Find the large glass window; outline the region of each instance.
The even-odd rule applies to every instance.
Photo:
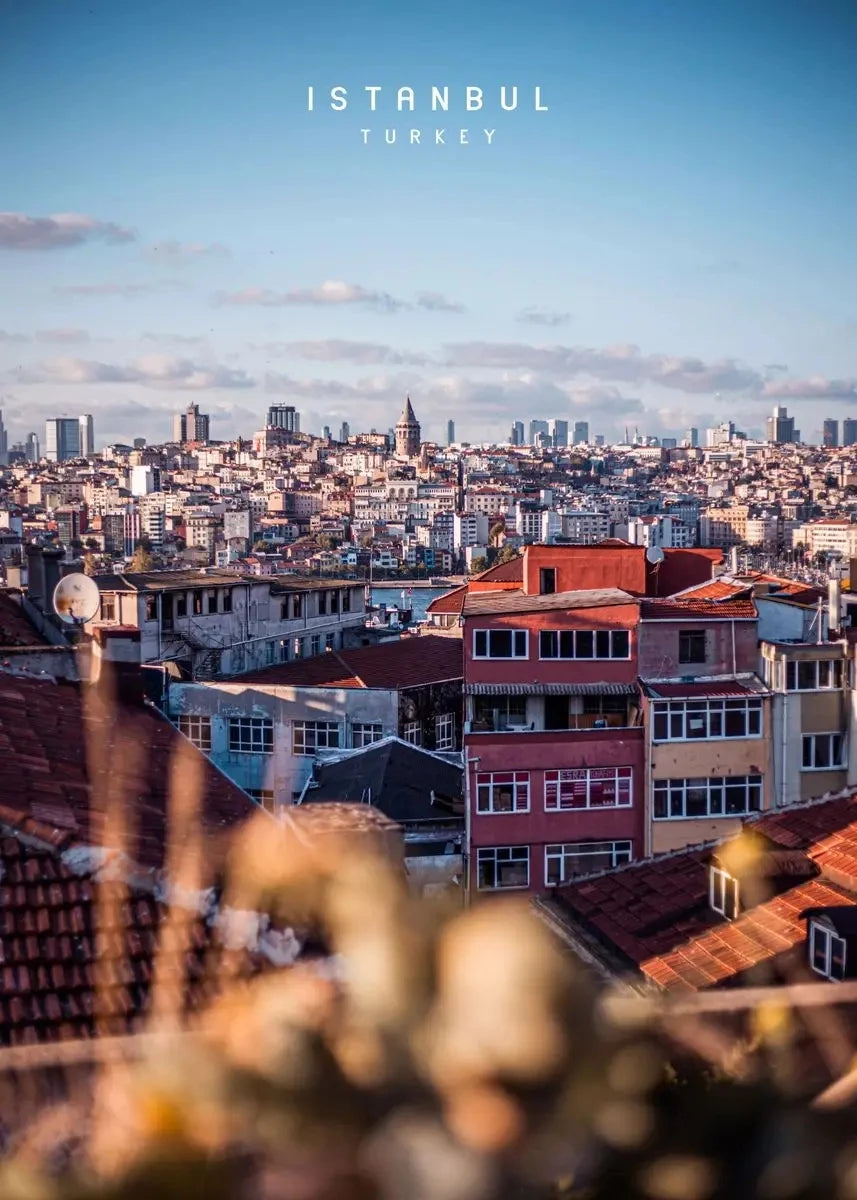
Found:
[[[477,886],[480,890],[514,888],[525,888],[529,886],[529,846],[512,846],[510,847],[480,847],[477,851]]]
[[[228,727],[229,735],[229,752],[254,753],[271,753],[273,749],[273,721],[268,718],[242,718],[230,718]]]
[[[838,689],[842,687],[843,673],[843,664],[841,660],[802,660],[798,661],[786,661],[786,691],[823,690]]]
[[[212,746],[211,718],[207,716],[183,715],[178,718],[178,728],[198,749],[211,752]]]
[[[592,841],[558,844],[550,844],[545,847],[545,880],[548,885],[554,886],[567,882],[575,877],[614,868],[633,859],[632,841],[628,840],[617,841]]]
[[[492,814],[530,811],[530,779],[529,772],[493,772],[491,773],[477,773],[476,780],[477,812],[481,814]]]
[[[630,634],[628,630],[612,629],[610,630],[542,630],[539,635],[539,653],[541,659],[628,659],[630,655]]]
[[[545,772],[544,803],[546,810],[578,809],[612,807],[629,807],[632,803],[632,767],[622,767],[580,768]]]
[[[802,741],[802,770],[832,770],[841,769],[846,766],[844,735],[839,732],[829,732],[804,735]]]
[[[526,630],[502,628],[474,631],[474,658],[506,659],[523,658],[528,657],[528,635]]]
[[[762,798],[762,775],[757,775],[709,778],[689,778],[655,779],[653,784],[654,818],[659,819],[730,816],[747,814],[760,811]]]
[[[340,743],[339,738],[339,725],[335,722],[313,721],[293,721],[293,752],[297,755],[311,755],[320,749],[338,748]]]
[[[688,700],[654,704],[653,725],[653,741],[677,741],[703,739],[741,738],[762,737],[762,716],[761,699],[757,698],[735,699]]]

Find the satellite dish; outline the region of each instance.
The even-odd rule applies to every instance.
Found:
[[[664,560],[665,556],[663,548],[659,546],[651,546],[646,548],[645,557],[647,562],[654,565],[658,564]]]
[[[99,611],[100,601],[99,590],[93,579],[81,573],[73,573],[63,577],[56,586],[53,595],[53,607],[58,617],[65,623],[71,625],[79,625],[94,618]]]

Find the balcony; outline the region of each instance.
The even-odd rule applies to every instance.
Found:
[[[579,691],[519,694],[468,695],[465,733],[505,733],[514,734],[555,732],[560,733],[629,728],[642,725],[642,714],[635,688],[634,695],[604,691],[591,691],[581,695]]]

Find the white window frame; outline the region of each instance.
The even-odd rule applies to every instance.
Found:
[[[530,845],[519,845],[515,846],[479,847],[476,852],[477,890],[483,891],[510,890],[519,890],[528,888],[530,884]],[[526,882],[522,883],[506,884],[496,882],[499,877],[498,868],[504,864],[526,863]],[[482,865],[493,862],[495,883],[491,884],[483,884],[481,874]]]
[[[273,753],[273,721],[269,718],[245,717],[234,717],[229,719],[228,728],[229,753]]]
[[[727,872],[712,865],[709,869],[709,902],[711,909],[729,920],[735,919],[740,913],[740,882]],[[730,886],[732,890],[732,905],[727,904],[728,894]]]
[[[320,655],[321,651],[321,635],[315,634],[310,637],[310,656],[313,657]]]
[[[422,746],[423,731],[422,722],[418,721],[414,721],[405,723],[403,729],[403,740],[412,745],[420,747]]]
[[[496,627],[492,628],[473,629],[473,659],[499,661],[522,660],[529,658],[529,631],[525,629],[508,627]],[[498,634],[511,635],[512,653],[508,655],[491,654],[491,647],[492,635]],[[479,653],[477,645],[481,637],[485,637],[485,653]],[[523,639],[523,651],[519,653],[518,648],[520,644],[519,638]]]
[[[652,716],[652,743],[760,739],[763,735],[763,718],[761,697],[726,697],[706,700],[654,701]],[[727,713],[740,711],[745,714],[744,731],[736,734],[725,733]],[[660,736],[657,732],[658,719],[666,717],[667,736]],[[703,733],[690,732],[694,724],[701,720],[704,729]],[[719,725],[720,733],[711,734],[710,729]],[[758,724],[758,732],[751,732],[751,724]],[[680,727],[680,733],[673,734],[674,725]],[[758,720],[750,721],[755,716]]]
[[[455,713],[442,713],[435,718],[435,749],[439,751],[455,751]]]
[[[203,752],[212,752],[212,728],[210,715],[183,714],[178,717],[177,724],[180,732],[195,746]]]
[[[539,631],[539,657],[541,661],[560,661],[567,660],[590,661],[628,661],[631,656],[631,633],[630,629],[606,628],[594,628],[592,629],[544,629]],[[592,654],[579,653],[578,640],[581,634],[592,639]],[[543,638],[551,635],[555,638],[556,654],[546,654],[542,652]],[[614,653],[614,644],[618,635],[622,635],[627,641],[626,653]],[[606,636],[608,653],[598,653],[598,642]]]
[[[842,690],[844,679],[844,662],[840,659],[827,659],[791,660],[785,659],[784,664],[784,675],[785,685],[784,690],[788,692],[827,691]],[[799,686],[798,679],[800,668],[814,665],[815,686],[807,687]],[[794,686],[789,686],[789,678],[790,670],[794,677]],[[821,679],[824,673],[827,677],[827,683],[822,683]],[[836,679],[837,673],[840,677],[837,683]]]
[[[633,860],[633,842],[629,839],[549,844],[545,846],[545,884],[549,887],[560,886],[583,875],[605,870],[610,870]],[[606,864],[592,867],[591,871],[570,871],[566,869],[568,860],[577,860],[588,857],[601,858],[606,855],[611,860]],[[559,877],[556,881],[551,878],[551,863],[559,863]]]
[[[264,789],[249,787],[245,789],[248,795],[261,807],[270,812],[275,812],[276,809],[275,796],[273,789]]]
[[[846,941],[824,925],[810,918],[808,955],[810,968],[816,973],[830,980],[837,981],[844,979],[847,965],[847,945]],[[833,952],[836,944],[841,948],[841,973],[834,974]],[[823,942],[824,970],[815,964],[815,954],[817,941]]]
[[[698,777],[676,778],[660,778],[652,780],[652,818],[656,821],[706,819],[750,815],[762,811],[764,777],[760,774],[743,776]],[[705,792],[706,811],[698,813],[688,813],[688,792]],[[727,808],[727,792],[734,792],[743,786],[745,802],[743,808],[731,809]],[[658,814],[659,800],[663,800],[665,812]]]
[[[839,771],[847,768],[847,759],[846,734],[841,731],[823,731],[802,735],[802,749],[801,772]],[[825,764],[818,765],[816,761],[817,755],[817,744],[822,738],[827,738],[829,761]],[[834,739],[838,739],[839,757],[837,761],[833,761]],[[810,757],[812,761],[806,764],[807,747],[811,748]]]
[[[292,725],[292,744],[294,756],[313,756],[321,749],[340,749],[340,727],[338,722],[316,721],[303,721],[293,720]]]
[[[484,772],[476,774],[475,788],[476,796],[476,814],[481,815],[506,815],[518,813],[526,813],[530,811],[530,773],[526,771],[511,771],[509,772]],[[511,809],[497,807],[496,794],[503,790],[511,790]]]
[[[383,724],[379,722],[354,722],[352,726],[352,748],[363,748],[383,739]]]
[[[544,811],[569,811],[589,809],[601,810],[608,808],[631,808],[633,804],[633,768],[629,766],[587,767],[548,771],[544,772]],[[593,784],[606,784],[613,783],[614,799],[608,803],[593,803]],[[582,792],[585,803],[571,803],[573,799],[580,797]],[[563,803],[563,789],[564,785],[569,799]]]

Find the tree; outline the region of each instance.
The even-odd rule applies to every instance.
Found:
[[[85,540],[84,544],[86,548],[93,551],[98,549],[99,545],[95,538],[90,537]]]
[[[498,545],[500,537],[504,535],[506,531],[505,521],[499,520],[494,524],[493,524],[490,530],[489,536],[492,543]]]
[[[508,562],[520,556],[515,548],[511,543],[507,542],[502,548],[497,558],[498,564]]]
[[[128,568],[130,572],[141,573],[151,570],[153,565],[153,557],[149,546],[145,540],[142,539],[136,543],[134,553]]]
[[[83,569],[84,574],[90,577],[96,575],[96,566],[94,556],[91,551],[84,556]]]
[[[480,573],[487,569],[488,565],[487,558],[484,556],[476,556],[471,562],[470,569],[470,573],[475,575]]]

